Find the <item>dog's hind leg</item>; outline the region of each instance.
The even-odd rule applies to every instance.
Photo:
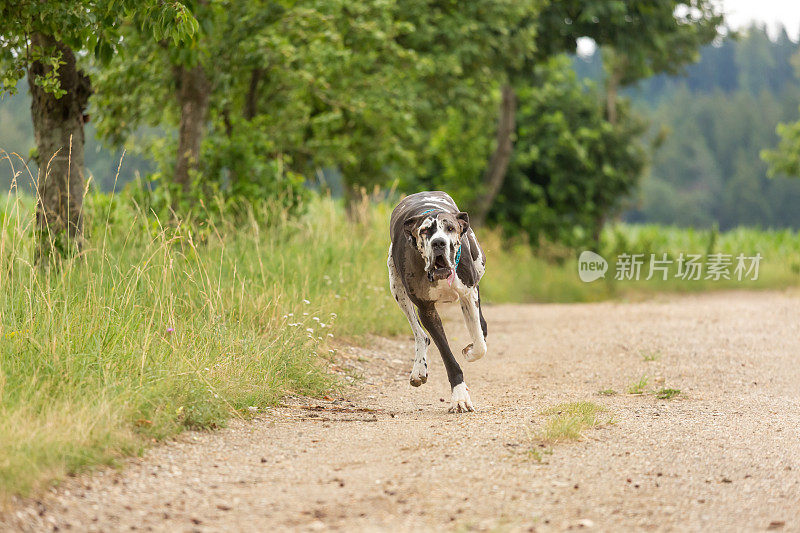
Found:
[[[464,380],[462,371],[449,347],[441,320],[433,302],[426,302],[419,306],[420,320],[431,336],[441,355],[451,387],[451,403],[449,411],[454,412],[463,412],[475,410],[470,398],[468,390]]]
[[[466,292],[459,294],[460,303],[465,322],[473,342],[466,346],[462,351],[468,362],[476,361],[481,358],[486,354],[487,348],[485,340],[486,330],[486,323],[481,313],[479,294],[477,286]]]
[[[387,263],[389,274],[390,289],[399,306],[406,316],[411,326],[415,340],[415,355],[414,362],[410,378],[410,385],[417,387],[427,381],[427,348],[431,341],[422,327],[415,311],[412,303],[394,265],[390,249],[389,257]]]
[[[487,324],[482,313],[482,309],[481,304],[479,286],[478,289],[478,299],[477,299],[480,322],[484,340],[488,337],[488,329]]]

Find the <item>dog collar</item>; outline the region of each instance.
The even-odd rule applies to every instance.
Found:
[[[422,216],[429,213],[434,211],[436,209],[430,209],[420,214],[420,216]]]

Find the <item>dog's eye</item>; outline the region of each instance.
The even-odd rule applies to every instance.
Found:
[[[447,229],[448,232],[452,232],[456,230],[455,229],[454,226],[450,225],[448,225],[446,229]]]

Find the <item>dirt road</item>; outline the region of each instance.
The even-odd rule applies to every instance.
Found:
[[[72,479],[39,502],[24,502],[0,521],[0,529],[212,531],[327,530],[560,530],[574,528],[613,530],[800,531],[800,293],[725,293],[663,298],[646,302],[563,305],[489,306],[485,310],[489,326],[489,353],[482,361],[462,364],[478,413],[447,414],[448,386],[438,354],[432,349],[429,383],[415,390],[406,383],[413,355],[411,341],[378,340],[371,349],[352,349],[345,362],[363,374],[363,379],[330,401],[300,399],[219,432],[187,434],[130,462],[125,469]],[[540,449],[534,436],[547,418],[541,411],[560,403],[587,399],[608,407],[616,423],[586,431],[583,441],[556,445],[538,463],[528,450]],[[647,390],[668,387],[682,390],[671,400],[625,393],[627,386],[647,374]],[[455,353],[469,341],[458,314],[450,312],[447,326]],[[617,390],[617,396],[598,395],[604,389]]]

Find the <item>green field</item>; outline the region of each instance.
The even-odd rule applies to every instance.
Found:
[[[47,273],[32,264],[32,200],[9,195],[3,207],[0,251],[0,495],[31,493],[68,473],[140,452],[147,444],[189,428],[214,428],[233,416],[248,416],[248,407],[272,406],[284,393],[320,394],[338,385],[325,364],[337,342],[357,340],[362,334],[408,335],[406,322],[387,290],[385,265],[390,204],[366,202],[347,216],[341,203],[327,198],[314,198],[301,216],[251,214],[234,220],[218,219],[216,223],[163,224],[119,198],[94,194],[85,202],[88,245],[80,256]],[[588,301],[656,292],[740,288],[780,288],[797,285],[800,266],[800,237],[789,231],[738,230],[723,234],[655,227],[616,226],[607,230],[602,253],[611,256],[620,251],[651,253],[760,253],[763,257],[759,282],[667,281],[614,282],[611,269],[604,280],[588,284],[578,280],[575,252],[544,246],[535,252],[524,243],[507,241],[495,232],[478,232],[489,257],[482,295],[487,303],[522,301]],[[269,226],[255,221],[271,219]]]
[[[714,230],[700,230],[650,225],[634,225],[618,224],[604,229],[602,247],[598,252],[610,263],[605,277],[586,284],[578,278],[577,251],[547,245],[535,251],[523,243],[509,243],[493,232],[481,237],[490,262],[487,275],[482,285],[482,295],[488,302],[571,302],[592,301],[624,297],[641,297],[660,292],[689,292],[713,290],[783,288],[800,285],[800,234],[790,230],[773,231],[741,228],[721,233]],[[615,280],[614,259],[623,254],[644,254],[640,280]],[[685,279],[676,276],[678,272],[677,261],[681,253],[700,255],[703,266],[699,280]],[[730,279],[707,279],[708,257],[712,254],[730,255],[731,264],[727,270]],[[760,253],[758,279],[752,280],[752,273],[739,281],[735,276],[736,257],[740,254],[750,258]],[[652,279],[647,281],[651,253],[660,261],[665,253],[668,261],[674,261],[668,268],[666,281],[657,270]]]

